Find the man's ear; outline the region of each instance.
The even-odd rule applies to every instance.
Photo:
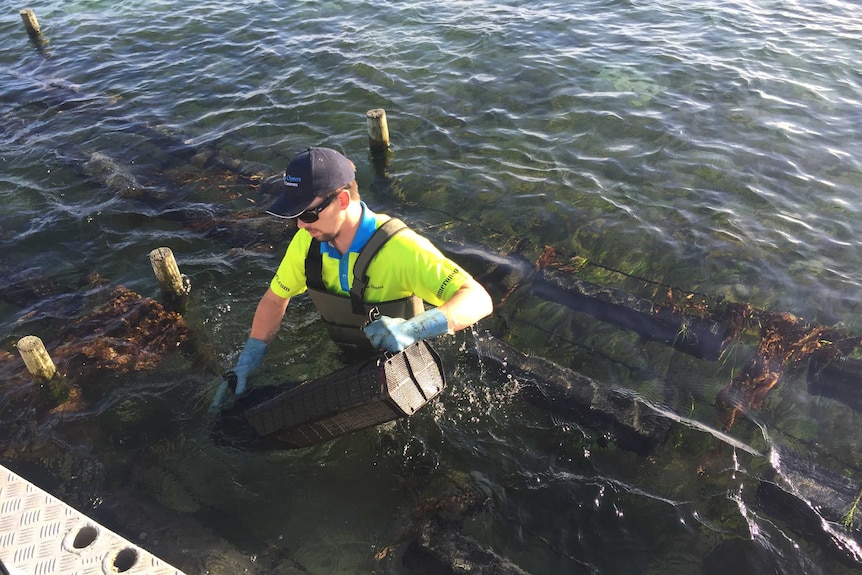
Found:
[[[342,210],[346,209],[350,202],[350,194],[349,189],[343,188],[338,194],[337,198],[339,205]]]

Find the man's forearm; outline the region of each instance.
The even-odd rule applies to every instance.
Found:
[[[269,344],[275,336],[279,329],[287,308],[289,302],[289,298],[281,298],[268,289],[258,304],[252,324],[250,333],[250,337],[262,340]]]
[[[493,303],[490,296],[481,284],[471,279],[460,288],[449,301],[437,308],[446,316],[448,323],[448,332],[453,333],[476,323],[493,312]]]

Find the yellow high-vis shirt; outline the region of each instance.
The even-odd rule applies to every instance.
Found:
[[[470,275],[445,256],[428,240],[408,228],[391,237],[380,249],[369,265],[367,272],[369,279],[364,298],[366,302],[377,303],[396,300],[415,295],[431,305],[438,306],[448,301],[463,284],[469,279]],[[353,267],[361,249],[376,229],[386,221],[388,217],[374,214],[363,203],[364,210],[363,221],[349,252],[342,257],[326,243],[322,247],[322,275],[327,291],[345,296],[353,282]],[[305,263],[312,237],[305,229],[300,229],[292,239],[270,285],[273,293],[286,298],[301,294],[307,290]]]

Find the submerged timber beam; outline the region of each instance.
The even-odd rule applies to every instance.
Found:
[[[667,439],[672,422],[635,394],[602,383],[540,357],[531,357],[496,338],[486,337],[476,341],[474,351],[484,365],[496,369],[504,380],[511,375],[523,386],[521,393],[527,401],[551,411],[574,415],[585,424],[609,436],[621,448],[646,456]]]
[[[839,474],[812,461],[802,459],[786,449],[778,448],[771,455],[772,467],[759,482],[755,496],[755,504],[759,511],[776,518],[795,532],[829,550],[836,559],[847,566],[858,568],[862,562],[861,530],[855,525],[853,514],[861,493],[859,484]]]
[[[479,575],[529,575],[528,572],[470,537],[463,534],[455,526],[443,525],[438,521],[429,521],[421,526],[416,537],[409,545],[403,558],[403,563],[412,575],[464,574]]]
[[[862,361],[851,358],[841,357],[830,361],[815,355],[810,362],[807,376],[808,380],[808,390],[810,394],[835,399],[844,403],[856,411],[862,411]]]
[[[542,270],[541,274],[531,285],[531,292],[538,297],[564,305],[576,311],[586,313],[600,320],[634,332],[647,339],[666,344],[678,350],[698,358],[714,361],[720,357],[723,344],[729,333],[729,327],[710,320],[694,317],[686,317],[666,306],[658,306],[652,302],[618,290],[590,283],[555,270]]]
[[[636,333],[649,340],[660,342],[697,358],[714,361],[719,358],[725,341],[731,332],[728,326],[708,319],[686,316],[667,306],[660,306],[651,301],[620,290],[584,281],[567,272],[552,268],[537,269],[524,258],[487,252],[475,248],[460,246],[451,242],[443,244],[444,250],[474,264],[473,275],[490,290],[497,300],[518,285],[526,289],[536,297],[562,305],[575,311],[588,314],[599,320]]]
[[[511,376],[524,386],[521,393],[525,399],[550,411],[576,417],[578,421],[607,436],[619,447],[643,455],[650,454],[666,440],[677,422],[634,394],[591,379],[540,357],[530,357],[494,337],[486,337],[476,343],[474,351],[486,366],[493,365],[500,373],[501,381]],[[779,520],[793,530],[818,543],[843,563],[857,567],[862,563],[862,549],[858,540],[862,532],[851,515],[862,493],[862,485],[835,471],[816,462],[801,458],[789,450],[776,445],[769,454],[756,454],[769,459],[770,465],[766,473],[757,480],[756,504],[761,511]]]

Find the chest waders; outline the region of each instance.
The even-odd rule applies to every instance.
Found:
[[[360,252],[354,265],[353,282],[348,296],[332,293],[326,290],[322,277],[322,255],[320,251],[320,242],[314,238],[310,244],[305,264],[308,292],[313,302],[321,314],[332,340],[343,348],[351,350],[372,350],[373,348],[361,328],[368,320],[370,311],[376,307],[381,315],[408,319],[424,311],[423,301],[415,295],[392,301],[376,303],[365,303],[364,293],[369,281],[367,268],[382,246],[394,235],[408,227],[398,218],[391,218],[378,228]]]

